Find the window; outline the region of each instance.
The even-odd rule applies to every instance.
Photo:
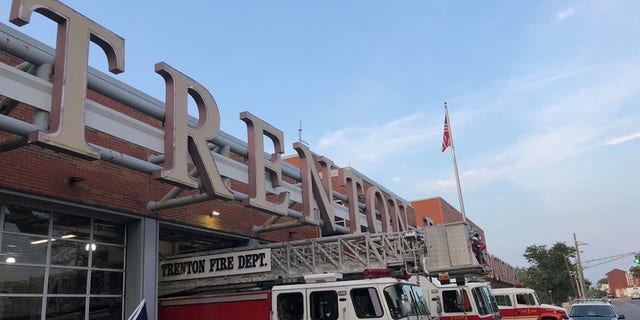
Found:
[[[421,315],[428,315],[428,310],[421,288],[417,285],[413,285],[405,283],[398,283],[384,288],[383,293],[392,318],[397,319]]]
[[[486,315],[492,313],[491,305],[490,304],[491,302],[485,291],[481,290],[484,289],[481,287],[477,287],[479,288],[473,288],[472,290],[472,294],[474,298],[476,305],[478,309],[478,314],[481,315]]]
[[[455,290],[443,290],[442,293],[443,304],[443,308],[444,312],[462,312],[460,305],[458,301],[459,291]]]
[[[518,304],[522,305],[535,306],[535,300],[532,294],[517,294],[516,296],[516,300]]]
[[[299,320],[303,318],[304,310],[303,295],[299,292],[293,292],[291,293],[282,293],[278,295],[276,300],[278,309],[278,320]]]
[[[126,230],[126,225],[97,219],[26,207],[18,205],[0,203],[0,319],[91,319],[98,318],[121,319],[123,315],[123,308]]]
[[[412,286],[414,299],[416,307],[418,310],[417,314],[424,315],[430,314],[427,304],[426,298],[424,297],[424,293],[421,287],[417,285],[416,286]]]
[[[351,298],[356,315],[359,318],[380,318],[383,314],[383,309],[377,292],[375,288],[355,288],[350,291]]]
[[[338,302],[337,293],[334,291],[315,291],[310,294],[310,307],[311,319],[316,320],[333,320],[338,319]]]
[[[507,295],[496,295],[495,297],[498,305],[501,306],[512,306],[512,302],[509,296]]]
[[[468,296],[466,291],[454,290],[443,290],[442,293],[443,304],[443,308],[444,312],[468,312],[472,311],[471,302]],[[459,301],[459,299],[462,300],[464,301]]]
[[[588,304],[590,305],[574,305],[572,308],[569,316],[573,318],[587,317],[591,318],[592,317],[616,317],[614,310],[608,305],[594,305]]]

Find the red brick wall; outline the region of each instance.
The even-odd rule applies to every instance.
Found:
[[[615,293],[616,293],[618,289],[624,289],[628,287],[626,276],[626,272],[622,270],[618,269],[614,269],[606,274],[610,292]]]
[[[101,160],[89,161],[33,145],[29,145],[8,151],[0,152],[0,187],[21,192],[63,200],[143,216],[150,215],[162,220],[273,241],[286,241],[318,236],[318,227],[306,226],[254,235],[252,229],[253,225],[262,225],[271,215],[244,207],[241,202],[216,200],[150,213],[147,208],[148,201],[159,201],[173,186],[156,181],[149,175]],[[146,161],[151,152],[134,144],[105,134],[87,127],[85,134],[87,141]],[[159,128],[163,125],[160,121],[94,92],[88,92],[88,98],[141,121]],[[30,122],[32,107],[21,105],[8,115]],[[17,59],[0,53],[0,62],[11,64],[19,63]],[[0,144],[17,136],[3,132],[0,135]],[[69,185],[69,177],[80,177],[85,180]],[[212,219],[208,214],[214,209],[223,214]],[[234,184],[234,189],[246,193],[246,187]],[[184,191],[182,195],[194,195],[195,191]],[[284,222],[292,218],[283,217],[277,222]],[[243,157],[233,156],[232,158],[242,161]]]

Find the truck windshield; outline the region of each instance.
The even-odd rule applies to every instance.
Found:
[[[499,313],[499,309],[495,298],[488,287],[481,286],[476,288],[472,289],[472,293],[476,304],[478,307],[478,313],[481,315],[485,315],[494,313]]]
[[[418,285],[406,283],[399,283],[385,288],[384,293],[385,299],[393,319],[400,319],[412,316],[426,316],[430,315],[423,292],[420,286]]]

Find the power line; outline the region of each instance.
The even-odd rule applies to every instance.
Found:
[[[631,252],[629,253],[625,253],[612,256],[605,257],[593,259],[585,261],[582,262],[583,268],[584,269],[590,268],[610,262],[624,258],[630,256],[638,254],[637,252]]]

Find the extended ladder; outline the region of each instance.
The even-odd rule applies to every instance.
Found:
[[[366,269],[386,268],[391,269],[404,269],[408,271],[416,271],[421,269],[420,264],[426,252],[426,247],[421,235],[413,231],[392,233],[371,233],[353,234],[280,243],[267,244],[256,246],[235,248],[202,253],[208,255],[222,256],[258,250],[266,250],[270,256],[270,271],[240,274],[234,274],[164,282],[160,286],[160,295],[198,288],[220,288],[224,287],[237,288],[243,285],[248,287],[267,284],[301,282],[305,275],[336,272],[343,274],[346,278],[352,275],[361,274]],[[160,261],[171,264],[171,260]]]

